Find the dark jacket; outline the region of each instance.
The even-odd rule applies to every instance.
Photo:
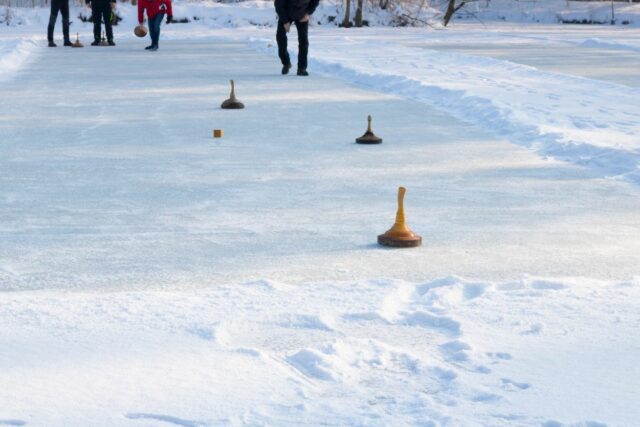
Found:
[[[275,8],[279,19],[285,23],[294,21],[298,21],[303,18],[305,14],[312,15],[319,3],[319,0],[274,0]]]

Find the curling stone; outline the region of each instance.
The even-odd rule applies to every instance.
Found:
[[[231,80],[231,91],[229,99],[225,100],[221,105],[222,110],[223,109],[242,109],[244,108],[244,104],[236,98],[234,88],[234,82],[235,81]]]
[[[222,138],[224,134],[223,130],[221,129],[214,129],[213,132],[213,137],[216,138]]]
[[[80,48],[84,47],[82,43],[79,40],[79,33],[77,33],[77,37],[75,42],[73,44],[72,42],[72,47],[75,48]]]
[[[405,222],[404,206],[403,202],[406,189],[403,187],[399,187],[398,194],[398,208],[394,225],[389,230],[383,234],[378,236],[378,242],[380,245],[403,248],[420,246],[422,242],[422,238],[411,231],[407,226]]]
[[[136,36],[141,38],[146,36],[148,32],[147,28],[144,25],[140,24],[134,28],[134,33]]]
[[[361,144],[377,144],[382,143],[382,138],[377,137],[373,132],[371,128],[371,124],[372,120],[371,115],[368,115],[368,126],[367,130],[364,135],[356,139],[356,143]]]

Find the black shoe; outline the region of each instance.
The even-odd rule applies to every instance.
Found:
[[[154,46],[152,45],[148,45],[150,46],[145,47],[145,50],[152,50]]]
[[[307,76],[309,75],[305,68],[304,69],[298,68],[297,73],[298,76]]]
[[[108,42],[108,46],[115,46],[115,44],[113,40],[109,40]]]
[[[57,46],[53,41],[49,41],[48,43],[48,47],[57,47]]]
[[[157,51],[159,47],[157,46],[159,45],[153,45],[150,50],[153,51]]]
[[[292,66],[289,62],[289,64],[284,64],[281,71],[281,74],[284,75],[288,74],[290,69],[291,69]]]
[[[65,40],[64,42],[64,46],[72,47],[73,45],[73,43],[69,40]]]
[[[91,45],[92,46],[98,46],[100,45],[100,41],[99,41],[95,40],[97,41],[92,42]]]

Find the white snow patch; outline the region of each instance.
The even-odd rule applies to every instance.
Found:
[[[442,423],[495,425],[517,419],[519,425],[539,425],[546,422],[589,425],[594,420],[624,425],[640,416],[628,401],[639,380],[637,372],[640,289],[636,280],[610,283],[545,277],[500,283],[450,277],[421,283],[376,280],[346,283],[290,285],[286,296],[272,291],[258,295],[241,285],[186,291],[98,293],[0,292],[0,408],[7,408],[0,419],[7,425],[29,424],[55,426],[77,424],[80,414],[106,425],[122,425],[122,419],[189,426],[210,425],[235,420],[253,424],[284,425],[303,419],[308,423],[367,424],[373,419],[378,424]],[[356,313],[380,313],[389,308],[390,290],[403,296],[393,298],[394,322],[374,322]],[[290,318],[298,324],[283,331],[282,319]],[[336,313],[330,327],[326,327],[326,313]],[[611,318],[610,307],[615,307],[616,319]],[[519,290],[509,284],[521,283]]]
[[[32,58],[34,53],[39,50],[42,38],[33,36],[29,39],[19,39],[0,40],[0,82],[8,80],[27,64]]]

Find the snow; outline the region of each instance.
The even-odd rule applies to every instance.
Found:
[[[17,72],[24,67],[37,47],[36,38],[34,37],[29,40],[25,40],[20,38],[9,40],[0,44],[0,81],[5,81],[9,79]]]
[[[3,419],[19,420],[27,425],[65,425],[90,422],[106,425],[229,425],[337,424],[342,425],[414,425],[429,421],[434,425],[588,425],[595,421],[615,425],[633,425],[640,413],[634,404],[637,395],[640,318],[636,305],[640,294],[640,277],[630,282],[599,282],[582,279],[546,281],[532,276],[509,282],[478,282],[449,277],[438,281],[411,283],[398,280],[368,280],[338,283],[310,283],[269,287],[260,282],[224,285],[195,290],[99,293],[17,292],[3,295],[0,316],[3,321],[2,342],[12,344],[0,346],[0,369],[3,387],[0,391],[0,409]],[[314,327],[325,322],[310,321],[305,329],[281,319],[294,316],[310,319],[332,319],[332,328]]]
[[[0,425],[54,426],[225,425],[398,425],[569,426],[634,425],[637,419],[640,344],[640,195],[638,165],[638,29],[628,26],[595,27],[459,23],[445,30],[406,28],[339,29],[315,24],[311,30],[310,77],[280,76],[274,49],[273,12],[269,1],[234,5],[178,3],[175,13],[206,17],[188,24],[164,26],[159,52],[143,52],[146,43],[130,34],[136,15],[130,7],[119,7],[125,19],[116,32],[117,48],[45,49],[42,10],[15,14],[22,23],[0,31],[0,367]],[[409,226],[423,236],[423,247],[405,250],[384,249],[374,242],[394,221],[396,192],[399,185],[409,188],[405,201]],[[353,140],[364,132],[368,113],[383,144],[372,148],[356,145]],[[220,111],[233,77],[245,111]],[[91,26],[74,21],[72,29],[88,45]],[[212,139],[212,128],[223,128],[224,138]]]
[[[611,24],[637,26],[640,22],[638,16],[640,5],[625,1],[617,1],[613,2],[599,1],[534,0],[513,2],[509,0],[492,0],[488,1],[480,1],[468,4],[453,17],[464,22],[480,22],[490,25],[497,21],[523,23],[559,23],[563,22],[573,24]]]

